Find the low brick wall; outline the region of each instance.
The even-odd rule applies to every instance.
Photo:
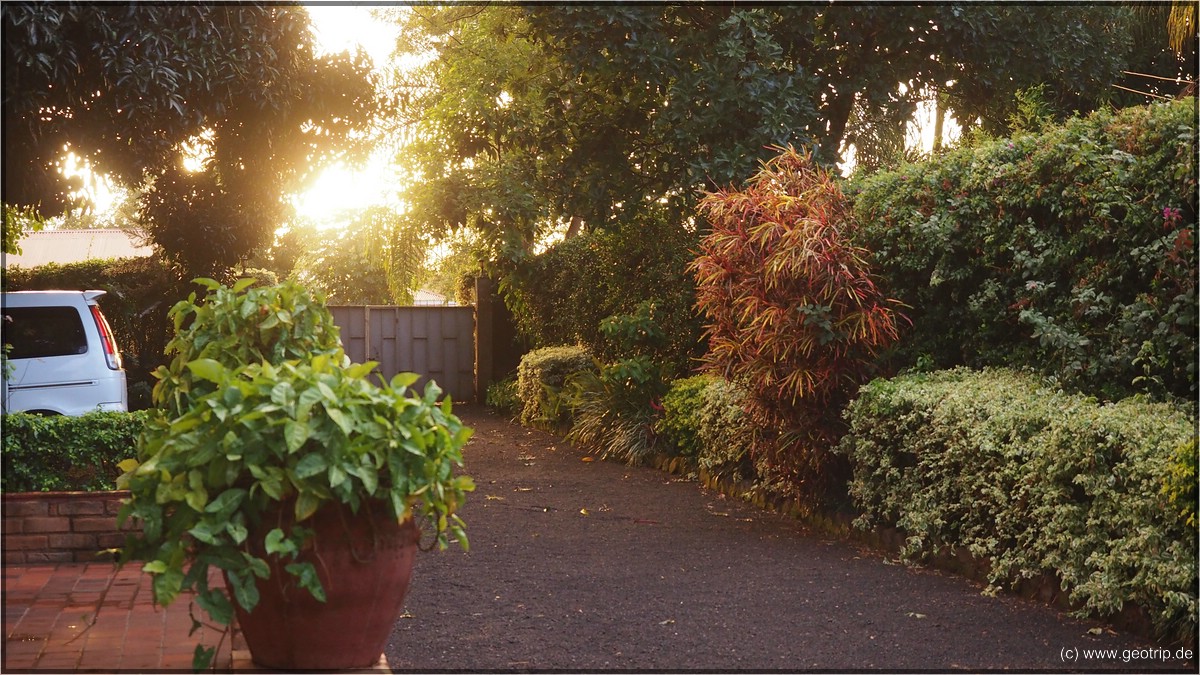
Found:
[[[112,554],[101,553],[107,549],[123,546],[125,535],[115,526],[121,500],[129,495],[124,491],[106,492],[70,492],[6,493],[2,495],[2,535],[3,561],[4,565],[57,562],[89,562],[112,559]],[[133,526],[127,522],[125,531]]]

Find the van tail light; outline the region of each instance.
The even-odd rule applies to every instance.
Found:
[[[99,330],[108,367],[112,370],[121,370],[122,364],[120,355],[116,348],[116,344],[109,326],[98,305],[90,305],[90,310]]]

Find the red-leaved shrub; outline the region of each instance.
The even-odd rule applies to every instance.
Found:
[[[898,337],[898,302],[883,297],[870,276],[867,251],[852,244],[853,215],[835,179],[813,162],[811,155],[788,147],[770,161],[740,190],[723,190],[707,194],[699,208],[712,227],[691,267],[697,281],[697,307],[706,319],[709,344],[707,367],[747,387],[747,411],[762,430],[754,446],[755,459],[771,479],[793,489],[809,507],[819,505],[845,477],[845,466],[829,450],[841,432],[841,408],[872,372],[876,353]]]

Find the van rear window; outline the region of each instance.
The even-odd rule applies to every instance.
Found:
[[[73,307],[9,307],[4,309],[3,342],[12,345],[9,357],[14,359],[33,358],[81,354],[87,353],[87,340],[79,312]]]

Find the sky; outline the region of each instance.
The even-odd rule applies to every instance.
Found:
[[[392,167],[392,151],[384,150],[373,155],[365,167],[355,168],[339,163],[326,168],[315,180],[312,187],[296,197],[294,202],[299,213],[315,222],[318,227],[337,227],[344,224],[346,213],[374,205],[395,203],[399,179]],[[397,25],[376,18],[371,11],[378,6],[356,3],[305,5],[311,17],[318,48],[324,52],[335,53],[362,47],[379,68],[388,63],[396,41]]]

